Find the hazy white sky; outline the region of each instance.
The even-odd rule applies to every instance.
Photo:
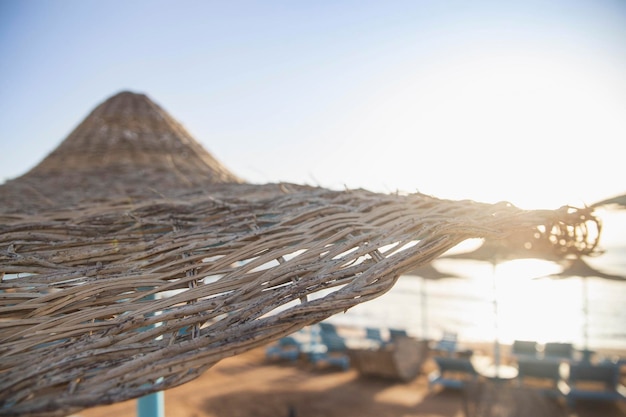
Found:
[[[290,181],[334,188],[361,187],[380,192],[419,191],[439,197],[493,202],[505,199],[526,208],[553,208],[567,203],[579,205],[626,192],[623,145],[626,134],[626,1],[558,1],[182,1],[0,0],[0,181],[24,174],[59,144],[96,105],[123,89],[145,93],[183,124],[210,151],[235,173],[252,182]]]

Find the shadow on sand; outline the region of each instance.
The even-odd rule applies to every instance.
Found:
[[[414,381],[403,383],[376,378],[362,377],[351,371],[344,373],[332,369],[314,370],[301,365],[280,364],[271,366],[289,366],[298,368],[297,372],[278,378],[264,381],[263,386],[212,396],[204,400],[203,407],[207,413],[221,417],[395,417],[427,416],[448,417],[582,417],[626,417],[626,409],[615,403],[580,402],[574,410],[568,409],[562,401],[546,398],[535,390],[523,389],[514,386],[494,388],[492,384],[481,383],[465,391],[451,390],[428,390],[425,375],[419,375]],[[334,385],[328,381],[338,378],[342,381]],[[232,369],[227,372],[233,376],[238,370]],[[245,378],[245,370],[241,368],[241,377]]]

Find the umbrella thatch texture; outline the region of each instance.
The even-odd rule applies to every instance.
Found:
[[[45,161],[24,176],[0,186],[0,274],[6,274],[0,285],[0,415],[64,415],[88,407],[131,399],[189,382],[220,360],[264,344],[387,292],[401,274],[426,264],[467,238],[503,238],[519,231],[538,231],[558,253],[586,254],[594,251],[598,238],[588,236],[586,224],[595,221],[591,210],[566,207],[558,210],[524,211],[506,203],[492,205],[468,201],[442,200],[420,194],[403,196],[378,194],[362,190],[337,191],[290,184],[244,184],[207,154],[185,131],[145,96],[124,92],[101,105]]]
[[[143,94],[121,92],[97,106],[56,149],[35,167],[24,175],[3,185],[0,191],[3,211],[13,209],[21,212],[35,208],[56,206],[71,207],[82,201],[110,200],[114,198],[148,198],[160,196],[175,196],[186,190],[210,186],[216,183],[243,182],[203,148],[184,128],[159,106]]]

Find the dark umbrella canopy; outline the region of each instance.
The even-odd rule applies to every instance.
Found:
[[[583,329],[583,337],[584,349],[588,350],[588,318],[589,314],[588,279],[593,278],[597,278],[626,283],[626,277],[624,276],[607,273],[591,267],[585,260],[579,257],[571,260],[566,261],[565,266],[560,272],[539,278],[562,279],[570,279],[576,277],[582,278],[582,297],[584,322]]]
[[[404,274],[410,276],[417,276],[427,280],[438,280],[448,278],[459,278],[459,276],[453,273],[442,272],[437,268],[431,262],[409,271]]]
[[[592,207],[605,207],[621,209],[626,209],[626,194],[622,194],[617,196],[605,199],[592,204]]]
[[[411,270],[404,274],[408,276],[417,276],[422,278],[422,283],[420,292],[422,315],[422,338],[427,339],[429,335],[428,322],[428,300],[426,287],[429,280],[438,280],[450,278],[462,278],[454,273],[449,273],[443,272],[436,268],[432,263],[432,262]]]
[[[498,264],[507,261],[521,259],[539,259],[551,261],[557,261],[563,259],[565,248],[560,248],[558,244],[547,239],[538,232],[531,233],[517,233],[512,235],[505,239],[485,239],[479,247],[469,252],[457,253],[442,256],[442,259],[474,260],[488,262],[494,264]]]
[[[572,277],[591,278],[595,277],[615,281],[622,281],[626,282],[626,277],[620,275],[616,275],[604,272],[592,267],[582,258],[577,258],[565,261],[565,266],[562,271],[554,274],[548,275],[547,278],[560,279]]]
[[[485,239],[481,245],[473,251],[442,256],[442,258],[461,260],[472,260],[490,263],[493,267],[492,278],[494,325],[495,330],[494,349],[494,357],[496,366],[500,366],[499,316],[499,308],[497,296],[496,268],[498,264],[508,261],[522,259],[538,259],[552,261],[561,260],[571,249],[557,241],[553,241],[544,237],[540,230],[532,232],[522,232],[510,235],[507,239]]]

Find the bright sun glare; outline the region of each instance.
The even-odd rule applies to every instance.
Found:
[[[486,202],[509,201],[523,208],[554,208],[566,204],[578,205],[589,204],[606,197],[622,186],[614,183],[621,180],[603,172],[603,167],[594,167],[593,176],[586,168],[597,159],[606,161],[605,168],[618,163],[619,157],[605,151],[623,130],[617,113],[624,110],[613,93],[601,84],[603,68],[593,68],[593,63],[581,63],[568,56],[548,56],[530,50],[525,53],[496,51],[466,56],[453,62],[441,61],[434,67],[415,63],[403,73],[394,75],[395,81],[376,92],[348,121],[342,148],[324,161],[320,167],[341,166],[341,159],[347,154],[373,168],[357,170],[347,168],[339,177],[349,186],[377,185],[376,191],[418,191],[444,198],[468,198]]]

